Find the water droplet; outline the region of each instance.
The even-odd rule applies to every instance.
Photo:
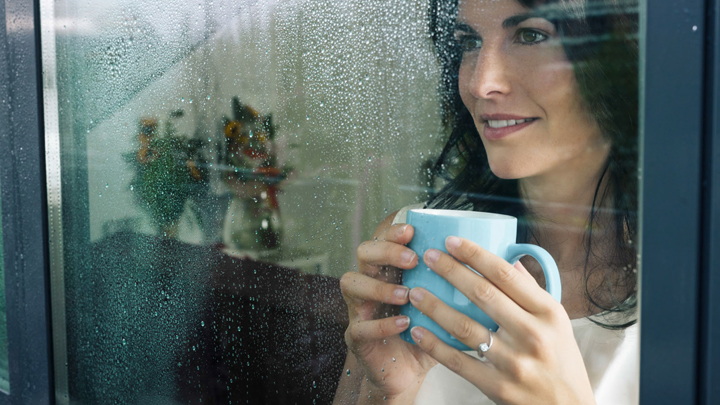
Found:
[[[201,321],[201,326],[205,327],[203,326],[205,326],[204,321]]]
[[[393,357],[392,360],[394,362],[396,362],[396,358]]]
[[[347,369],[346,374],[347,372],[347,376],[350,376],[351,372],[350,369]]]

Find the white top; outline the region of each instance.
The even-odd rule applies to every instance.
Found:
[[[592,388],[598,405],[624,405],[639,404],[639,330],[637,324],[623,330],[609,330],[595,324],[589,318],[571,319],[575,338],[583,358]],[[466,380],[439,364],[429,371],[416,397],[415,405],[477,405],[494,404],[482,392]],[[422,204],[403,208],[394,219],[393,223],[404,223],[408,209],[422,208]],[[465,352],[476,357],[476,352]],[[607,322],[606,318],[595,318],[599,320]]]

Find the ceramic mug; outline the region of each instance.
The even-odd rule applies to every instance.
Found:
[[[445,241],[448,236],[457,236],[470,240],[514,265],[522,256],[529,255],[536,259],[542,267],[546,280],[547,290],[559,303],[561,299],[561,287],[559,273],[556,263],[548,252],[536,245],[516,243],[517,219],[511,216],[483,212],[427,209],[418,209],[408,211],[406,222],[414,227],[414,237],[408,245],[420,258],[418,265],[413,269],[403,271],[402,284],[410,288],[419,287],[425,288],[454,309],[468,316],[493,331],[498,330],[498,325],[450,283],[427,267],[422,259],[426,250],[433,248],[446,253]],[[410,324],[407,330],[401,333],[401,338],[414,344],[409,331],[416,326],[421,326],[429,330],[447,344],[459,350],[473,350],[458,340],[409,303],[401,307],[401,314],[406,315],[410,318]]]

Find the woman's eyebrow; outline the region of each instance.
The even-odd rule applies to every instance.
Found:
[[[467,24],[458,22],[456,22],[454,28],[455,31],[461,31],[469,33],[476,33],[476,32],[472,27]]]
[[[515,27],[524,21],[531,18],[543,17],[535,13],[525,13],[523,14],[519,14],[509,17],[503,21],[502,26],[505,29],[511,28]]]
[[[503,29],[513,28],[517,26],[524,21],[533,18],[544,18],[543,16],[537,13],[532,12],[530,13],[526,13],[514,15],[507,18],[503,21],[502,25]],[[469,33],[477,33],[470,25],[460,22],[456,22],[454,28],[455,31],[461,31]]]

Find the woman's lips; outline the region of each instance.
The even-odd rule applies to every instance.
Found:
[[[533,124],[538,119],[532,119],[532,120],[524,122],[523,123],[496,128],[491,127],[487,121],[485,121],[483,135],[488,140],[497,140],[505,137],[528,126]]]

